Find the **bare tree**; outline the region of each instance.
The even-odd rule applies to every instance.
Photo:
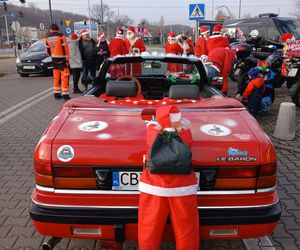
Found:
[[[108,21],[109,18],[110,20],[110,16],[115,16],[114,12],[110,10],[109,6],[105,4],[103,4],[103,12],[101,6],[102,5],[96,4],[91,6],[93,7],[92,8],[91,13],[93,18],[97,20],[98,23],[104,25],[101,23],[103,19],[103,21],[104,23]],[[103,18],[102,16],[103,13]]]

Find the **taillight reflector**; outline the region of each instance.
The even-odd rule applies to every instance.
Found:
[[[270,164],[265,164],[260,166],[259,176],[270,176],[275,174],[276,173],[277,165],[276,163],[272,163]]]
[[[34,162],[34,168],[36,172],[40,174],[51,175],[52,173],[52,169],[51,164],[40,163],[38,162]]]
[[[83,178],[90,177],[94,177],[95,179],[95,174],[92,168],[91,167],[83,166],[72,166],[60,167],[54,166],[53,168],[54,176],[57,177],[85,177]]]
[[[35,180],[37,185],[48,187],[53,187],[53,177],[48,175],[44,175],[37,173],[35,173]]]
[[[257,166],[243,166],[241,167],[220,167],[218,171],[218,177],[221,178],[247,178],[256,177],[257,175]]]
[[[257,185],[257,188],[265,188],[274,187],[276,184],[276,174],[275,174],[271,176],[259,177]]]
[[[82,189],[97,189],[97,185],[96,178],[68,178],[56,177],[54,181],[54,184],[55,188],[59,188]]]
[[[215,185],[215,189],[219,190],[232,189],[255,189],[257,180],[256,178],[217,178],[216,181]]]

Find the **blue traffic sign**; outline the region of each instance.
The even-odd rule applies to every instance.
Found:
[[[189,7],[189,20],[201,20],[205,19],[205,5],[203,4],[190,4]]]
[[[69,34],[71,33],[71,28],[67,27],[66,29],[66,33]]]
[[[10,15],[13,19],[14,18],[16,17],[16,13],[10,13]]]

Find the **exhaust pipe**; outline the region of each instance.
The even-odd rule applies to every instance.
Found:
[[[53,250],[54,247],[60,242],[62,238],[55,237],[51,237],[51,238],[47,240],[47,241],[42,244],[42,249],[45,250]]]

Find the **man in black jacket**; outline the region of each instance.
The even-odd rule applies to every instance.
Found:
[[[93,84],[95,84],[96,72],[96,42],[90,37],[89,32],[87,29],[85,29],[81,31],[81,36],[79,40],[79,47],[81,55],[83,62],[83,77],[82,82],[85,86],[87,90],[88,79],[87,81],[87,79],[89,72],[93,80]]]

